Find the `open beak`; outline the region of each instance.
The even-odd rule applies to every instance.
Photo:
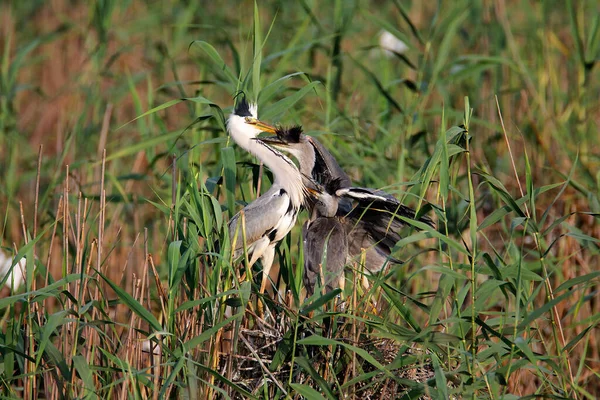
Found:
[[[308,193],[313,196],[313,197],[318,199],[324,192],[325,194],[325,188],[310,177],[304,177],[307,179],[304,179],[305,183],[305,187]]]
[[[317,196],[321,193],[320,191],[314,188],[308,187],[306,187],[306,190],[312,195],[316,197]]]
[[[315,187],[311,187],[311,185],[305,187],[307,195],[307,198],[311,200],[308,201],[318,201],[322,195],[322,193],[319,189]]]
[[[263,132],[274,133],[276,132],[276,128],[273,126],[254,118],[247,117],[246,119],[246,123],[250,124],[255,126]]]
[[[282,140],[279,136],[274,135],[272,136],[259,137],[255,139],[258,140],[264,143],[265,144],[270,145],[276,147],[283,148],[288,147],[288,143]]]

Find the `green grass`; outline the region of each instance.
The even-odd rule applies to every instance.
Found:
[[[595,1],[551,2],[503,1],[441,2],[440,6],[406,2],[233,2],[204,4],[171,0],[158,3],[97,1],[93,4],[18,2],[0,6],[0,210],[2,217],[0,247],[28,257],[26,288],[15,294],[4,288],[0,302],[0,392],[6,398],[409,398],[515,398],[525,396],[590,399],[600,396],[598,326],[600,153],[598,130],[599,108],[600,11]],[[276,261],[281,271],[277,282],[283,302],[256,298],[262,271],[232,259],[226,221],[271,184],[271,175],[226,137],[225,120],[240,89],[259,102],[260,119],[286,124],[298,123],[327,146],[358,185],[384,189],[416,208],[426,208],[438,227],[408,232],[393,253],[407,263],[380,276],[368,276],[370,290],[363,291],[361,269],[349,265],[344,307],[336,307],[335,293],[303,299],[300,226],[279,245]],[[378,34],[385,28],[410,46],[406,53],[385,57],[378,47]],[[271,314],[259,318],[258,305],[265,301]]]

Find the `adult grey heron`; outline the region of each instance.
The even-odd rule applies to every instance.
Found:
[[[299,125],[289,128],[276,128],[276,136],[260,138],[262,142],[291,154],[298,160],[301,174],[307,179],[311,179],[328,188],[335,183],[337,189],[329,194],[338,198],[338,206],[336,215],[343,222],[348,242],[348,261],[356,260],[365,252],[365,269],[372,273],[380,271],[388,262],[396,264],[401,262],[391,256],[392,248],[401,238],[400,230],[407,225],[400,217],[416,219],[415,211],[401,203],[394,197],[384,191],[351,186],[351,181],[328,150],[315,138],[305,135]],[[433,222],[427,217],[419,217],[420,221],[433,226]]]
[[[287,235],[295,224],[299,210],[303,203],[307,192],[301,175],[295,164],[285,155],[262,142],[254,139],[262,132],[275,133],[275,128],[258,120],[257,115],[257,105],[248,103],[243,97],[238,103],[227,122],[227,128],[234,141],[241,147],[261,160],[273,173],[275,179],[271,187],[262,195],[247,205],[229,221],[229,230],[231,239],[234,244],[234,256],[240,257],[245,245],[251,257],[249,265],[253,265],[260,257],[263,265],[263,274],[260,287],[260,294],[264,292],[271,267],[273,263],[276,244]]]

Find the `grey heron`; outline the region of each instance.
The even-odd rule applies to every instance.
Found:
[[[343,282],[339,279],[343,277],[343,273],[348,253],[348,241],[346,231],[340,219],[336,217],[339,204],[339,198],[331,193],[331,186],[322,188],[319,184],[317,190],[309,189],[313,198],[312,213],[309,219],[303,226],[304,258],[304,270],[303,281],[309,297],[314,293],[315,284],[320,277],[328,292],[339,286],[343,288]]]
[[[328,194],[338,198],[338,206],[336,215],[343,222],[348,242],[348,262],[355,260],[365,253],[365,269],[372,273],[378,272],[388,263],[397,264],[401,262],[391,256],[392,248],[402,238],[400,232],[406,224],[400,217],[416,219],[415,211],[399,202],[395,197],[383,191],[368,188],[352,187],[350,178],[341,168],[331,153],[316,139],[304,134],[300,125],[289,128],[276,128],[276,136],[260,138],[262,142],[291,154],[298,160],[300,172],[307,179],[311,179],[326,187],[330,187],[334,182],[337,187],[335,191]],[[419,217],[420,221],[433,226],[433,222],[427,217]]]
[[[264,292],[269,274],[274,258],[276,244],[287,235],[295,224],[298,213],[305,200],[307,192],[301,175],[295,164],[285,155],[275,149],[260,141],[254,140],[261,132],[275,132],[275,128],[258,120],[257,115],[257,105],[249,103],[242,97],[227,121],[227,128],[234,141],[241,147],[261,160],[273,173],[275,179],[271,187],[263,194],[247,205],[229,221],[229,229],[231,240],[236,243],[233,256],[240,257],[245,245],[251,257],[249,262],[252,266],[260,257],[263,265],[263,274],[260,287],[260,294]]]

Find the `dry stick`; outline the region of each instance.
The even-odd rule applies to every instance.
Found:
[[[97,155],[99,159],[102,155],[102,150],[106,148],[107,137],[109,129],[111,115],[112,113],[113,107],[112,103],[108,103],[104,114],[99,138]]]
[[[131,358],[135,356],[132,354],[136,350],[131,348],[137,346],[132,346],[133,339],[132,336],[132,332],[134,332],[134,324],[136,320],[136,314],[132,311],[126,341],[126,346],[125,359],[126,365],[131,365]],[[134,272],[133,277],[132,288],[133,298],[136,299],[138,298],[139,288],[139,284]],[[124,380],[121,392],[121,399],[127,399],[126,391],[129,386],[130,380],[125,378]]]
[[[26,330],[27,334],[27,342],[29,349],[28,353],[33,358],[35,353],[32,329],[32,322],[33,324],[32,316],[35,311],[35,306],[31,303],[32,296],[30,295],[27,303],[29,311],[28,321]],[[25,387],[24,396],[26,398],[34,398],[35,378],[36,374],[32,374],[31,379],[24,378]],[[22,201],[19,201],[21,224],[22,226],[25,244],[29,243],[26,231]],[[27,361],[25,367],[25,376],[34,371],[35,367],[34,363],[30,361]],[[33,282],[29,282],[31,290],[34,290],[34,286]],[[20,269],[20,262],[12,268],[19,267]],[[27,273],[24,274],[27,280]],[[19,252],[15,252],[16,255]],[[35,282],[35,279],[31,280]],[[27,266],[25,270],[26,273]]]
[[[82,205],[82,195],[80,191],[78,199],[77,209],[75,219],[75,244],[76,248],[74,272],[79,273],[83,276],[82,256],[83,250],[81,242],[83,234],[81,232],[81,223],[82,213],[81,209]],[[81,289],[82,287],[79,279],[73,282],[73,297],[77,298],[77,301],[73,308],[79,312],[82,302]],[[79,332],[80,324],[80,319],[78,318],[73,321],[73,328],[71,332],[72,336],[71,343],[78,343],[77,336]],[[73,346],[73,356],[76,356],[77,346]]]
[[[151,349],[150,357],[152,358],[153,386],[155,389],[153,392],[152,399],[154,400],[158,400],[159,390],[155,390],[159,387],[160,367],[160,359],[162,352],[162,347],[158,344],[159,354],[157,355],[154,354],[154,348],[152,345],[151,341]],[[149,279],[148,268],[150,256],[148,250],[148,229],[144,227],[144,253],[145,257],[144,268],[144,276],[148,281],[148,288],[149,286]],[[151,309],[150,296],[150,292],[148,292],[147,301],[148,299],[148,308]]]
[[[101,171],[100,182],[101,180],[100,193],[100,216],[98,224],[98,237],[97,260],[97,264],[98,270],[100,270],[101,264],[102,251],[103,243],[104,218],[105,210],[104,208],[105,204],[105,195],[104,186],[106,155],[106,149],[103,149],[102,156]]]
[[[69,253],[68,249],[69,237],[69,222],[70,218],[69,211],[69,193],[70,189],[69,186],[70,168],[67,163],[66,169],[63,193],[63,266],[62,270],[63,278],[67,276],[67,268],[69,264]],[[65,354],[66,361],[68,365],[72,365],[72,348],[68,338],[71,337],[66,330],[67,334],[63,335],[63,354]],[[72,388],[75,389],[79,386],[75,385],[76,374],[72,374],[70,382]],[[66,301],[65,309],[69,309],[73,306],[69,296]],[[62,290],[69,291],[69,284],[65,284]],[[66,325],[71,327],[71,331],[76,322],[71,322],[73,323]]]
[[[36,184],[35,190],[34,211],[33,237],[35,238],[37,236],[38,216],[38,212],[39,190],[40,182],[41,166],[43,149],[43,145],[40,145],[38,157],[37,167]],[[33,250],[34,258],[36,255],[36,247],[34,243],[34,252]]]
[[[23,213],[23,202],[19,200],[19,209],[21,213],[21,227],[23,230],[23,239],[25,240],[25,244],[29,243],[29,240],[27,238],[27,228],[25,225],[25,217]],[[33,336],[31,332],[31,320],[27,327],[27,337],[30,344],[29,347],[31,352],[30,354],[33,358],[33,343],[30,341]],[[33,371],[33,369],[28,369],[33,367],[28,361],[25,365],[25,377],[29,371]],[[27,282],[27,266],[25,266],[25,274],[23,274],[25,277],[25,283],[33,284],[32,282]],[[25,399],[29,395],[32,393],[27,393],[27,385],[25,388]],[[31,307],[31,304],[28,300],[27,307]],[[19,253],[17,252],[15,246],[15,254]],[[17,266],[18,265],[14,265],[13,269]],[[20,259],[18,264],[20,267]],[[31,308],[29,311],[32,312]]]
[[[63,269],[63,278],[66,277],[67,273],[66,269],[68,264],[68,223],[69,215],[68,217],[69,187],[69,165],[66,165],[66,172],[64,185],[63,202]],[[70,300],[67,299],[67,307],[68,309]],[[65,285],[64,290],[68,289],[67,285]]]
[[[137,286],[139,287],[141,284],[139,299],[140,304],[144,304],[143,303],[142,297],[145,291],[146,287],[146,282],[144,278],[147,272],[147,263],[144,264],[143,274],[141,278],[138,278]],[[140,233],[138,233],[135,238],[127,257],[125,264],[126,266],[129,264],[129,260],[133,255],[134,250],[140,237]],[[138,328],[141,328],[141,323],[142,319],[140,318],[138,321]]]
[[[202,333],[202,327],[204,326],[205,320],[205,312],[201,312],[200,320],[198,324],[197,323],[198,331],[198,335]],[[210,341],[206,340],[204,345],[202,349],[199,348],[198,351],[200,353],[205,353],[209,356],[210,348]],[[205,388],[201,388],[201,394],[205,396],[206,395]],[[205,360],[205,357],[202,358]]]
[[[97,259],[96,263],[97,267],[97,271],[101,271],[102,259],[103,238],[105,218],[105,192],[104,188],[105,180],[106,151],[106,150],[103,146],[102,155],[102,159],[100,171],[100,189],[99,193],[100,197],[100,205],[98,225],[97,253]],[[97,299],[99,294],[99,285],[96,285],[95,296],[94,298]],[[93,319],[97,313],[96,309],[94,307],[93,315]]]
[[[166,314],[167,315],[165,306],[164,301],[167,297],[163,286],[160,280],[160,278],[153,261],[152,254],[148,254],[148,259],[153,273],[159,296],[160,304],[163,317],[162,319],[166,318]]]
[[[76,268],[75,271],[79,271],[79,267],[81,266],[81,259],[83,251],[82,252],[81,239],[82,235],[81,230],[81,218],[82,194],[83,193],[79,192],[76,216],[76,242],[75,240],[76,249],[75,264]],[[80,294],[80,282],[75,280],[75,293]],[[81,299],[79,299],[79,304],[81,304]],[[80,273],[83,273],[82,269]]]
[[[83,250],[85,239],[86,218],[88,206],[88,200],[89,199],[85,198],[83,204],[83,210],[81,226],[80,241],[77,246]],[[93,257],[88,257],[87,267],[85,272],[82,269],[82,273],[85,273],[89,278],[89,269],[90,261]],[[87,278],[84,282],[82,293],[85,294],[85,289],[87,286]],[[83,252],[82,250],[79,262],[81,265],[83,262]],[[89,254],[93,254],[92,253],[91,249]],[[80,195],[81,197],[81,192]]]
[[[503,132],[509,152],[512,166],[521,196],[524,197],[524,192],[519,179],[515,163],[510,144],[499,105],[498,98],[499,97],[495,96],[496,103],[499,116]],[[566,345],[566,342],[559,314],[556,305],[552,309],[553,313],[552,324],[557,326],[561,339],[563,349]],[[543,259],[539,259],[544,272],[544,280],[546,288],[548,292],[548,301],[554,300],[554,295]],[[568,356],[565,357],[569,374],[571,386],[575,386],[570,360]],[[541,251],[541,244],[537,233],[534,233],[536,248]],[[527,217],[529,220],[531,217],[530,211],[526,203],[524,203]],[[558,343],[556,343],[557,351],[560,350]]]
[[[177,159],[175,154],[173,154],[172,157],[172,183],[171,187],[172,191],[171,206],[174,206],[176,202],[177,186],[177,165],[176,163]]]
[[[256,360],[260,365],[264,372],[266,372],[273,381],[286,396],[289,395],[283,386],[265,365],[256,351],[240,332],[239,337],[250,351]]]
[[[23,235],[25,243],[26,244],[28,243],[28,239],[26,231],[26,226],[24,218],[23,206],[22,201],[19,201],[20,212],[21,224]]]
[[[137,330],[135,334],[137,338],[136,342],[140,342],[140,345],[136,345],[135,348],[137,355],[137,370],[142,370],[142,356],[141,333],[142,318],[137,318]],[[141,278],[139,278],[137,283],[139,287],[141,280],[141,287],[139,295],[139,303],[143,305],[143,300],[146,287],[146,283],[145,276],[147,272],[147,261],[144,268],[144,273]],[[136,238],[136,242],[133,244],[132,249],[136,244],[139,236],[139,232]],[[150,349],[152,354],[154,352]]]
[[[94,293],[91,298],[97,301],[100,297],[100,286],[99,282],[96,282],[95,287]],[[92,320],[96,320],[99,316],[99,312],[97,307],[93,307],[92,310]],[[95,237],[92,241],[92,245],[90,251],[90,255],[89,260],[91,261],[92,258],[91,255],[92,254],[94,249],[93,250],[94,245],[98,247],[98,242],[96,238]],[[105,301],[106,308],[108,308],[108,303],[106,299],[104,295],[102,299]],[[100,271],[100,267],[98,265],[98,272]]]
[[[55,216],[53,231],[51,237],[47,258],[46,265],[46,273],[44,283],[45,287],[48,285],[50,265],[50,262],[52,254],[54,240],[56,236],[56,232],[59,221],[61,217],[62,209],[63,196],[61,194],[58,204]],[[52,387],[50,395],[50,399],[58,398],[58,383],[54,380],[52,375],[50,373],[50,378],[46,382],[54,381],[56,383],[53,385],[49,385]]]
[[[33,238],[35,239],[37,235],[38,217],[39,188],[40,184],[41,165],[43,149],[43,145],[40,145],[38,156],[36,182],[35,190],[34,211]],[[37,303],[33,303],[32,311],[36,313],[38,321],[40,321],[42,317],[41,310],[37,305]],[[33,393],[32,392],[33,398],[37,398],[36,388],[37,386],[36,384],[37,374],[33,374],[31,378],[32,379]],[[33,259],[34,267],[35,269],[36,249],[37,241],[33,246]],[[36,289],[36,285],[35,274],[33,274],[34,278],[31,284],[31,288],[34,292]],[[47,266],[47,270],[49,269]]]
[[[89,366],[92,363],[91,356],[94,352],[95,347],[97,338],[98,338],[97,333],[95,330],[88,327],[90,332],[88,336],[89,340],[88,353],[86,359]],[[86,268],[86,275],[90,276],[90,273],[93,257],[88,257]],[[82,290],[82,299],[86,292],[89,280],[85,278],[84,283]],[[90,247],[90,255],[93,252],[94,248],[97,244],[96,240],[92,240]],[[95,320],[95,316],[92,312],[92,320]],[[98,376],[96,373],[94,376],[96,380],[98,380]],[[94,300],[97,298],[93,298]],[[93,308],[96,309],[96,307]]]
[[[174,217],[176,197],[176,184],[177,180],[176,179],[177,175],[176,162],[176,157],[173,153],[172,158],[172,171],[171,202],[169,218],[169,226],[172,231],[172,236],[174,241],[177,240],[177,233],[175,229],[175,224]]]
[[[149,256],[148,247],[148,228],[144,226],[144,268],[147,272],[147,265],[149,264],[148,260]],[[150,311],[152,309],[152,305],[151,301],[150,292],[149,294],[146,300],[147,300],[147,307]],[[149,277],[149,273],[145,273],[145,278],[147,282],[147,285],[149,288],[150,284]]]
[[[57,207],[53,230],[51,237],[50,244],[47,257],[46,266],[46,270],[45,283],[47,286],[48,282],[49,274],[51,258],[53,250],[53,246],[54,240],[56,236],[56,232],[58,224],[58,222],[62,216],[62,208],[63,196],[61,195],[59,199],[58,205]]]

